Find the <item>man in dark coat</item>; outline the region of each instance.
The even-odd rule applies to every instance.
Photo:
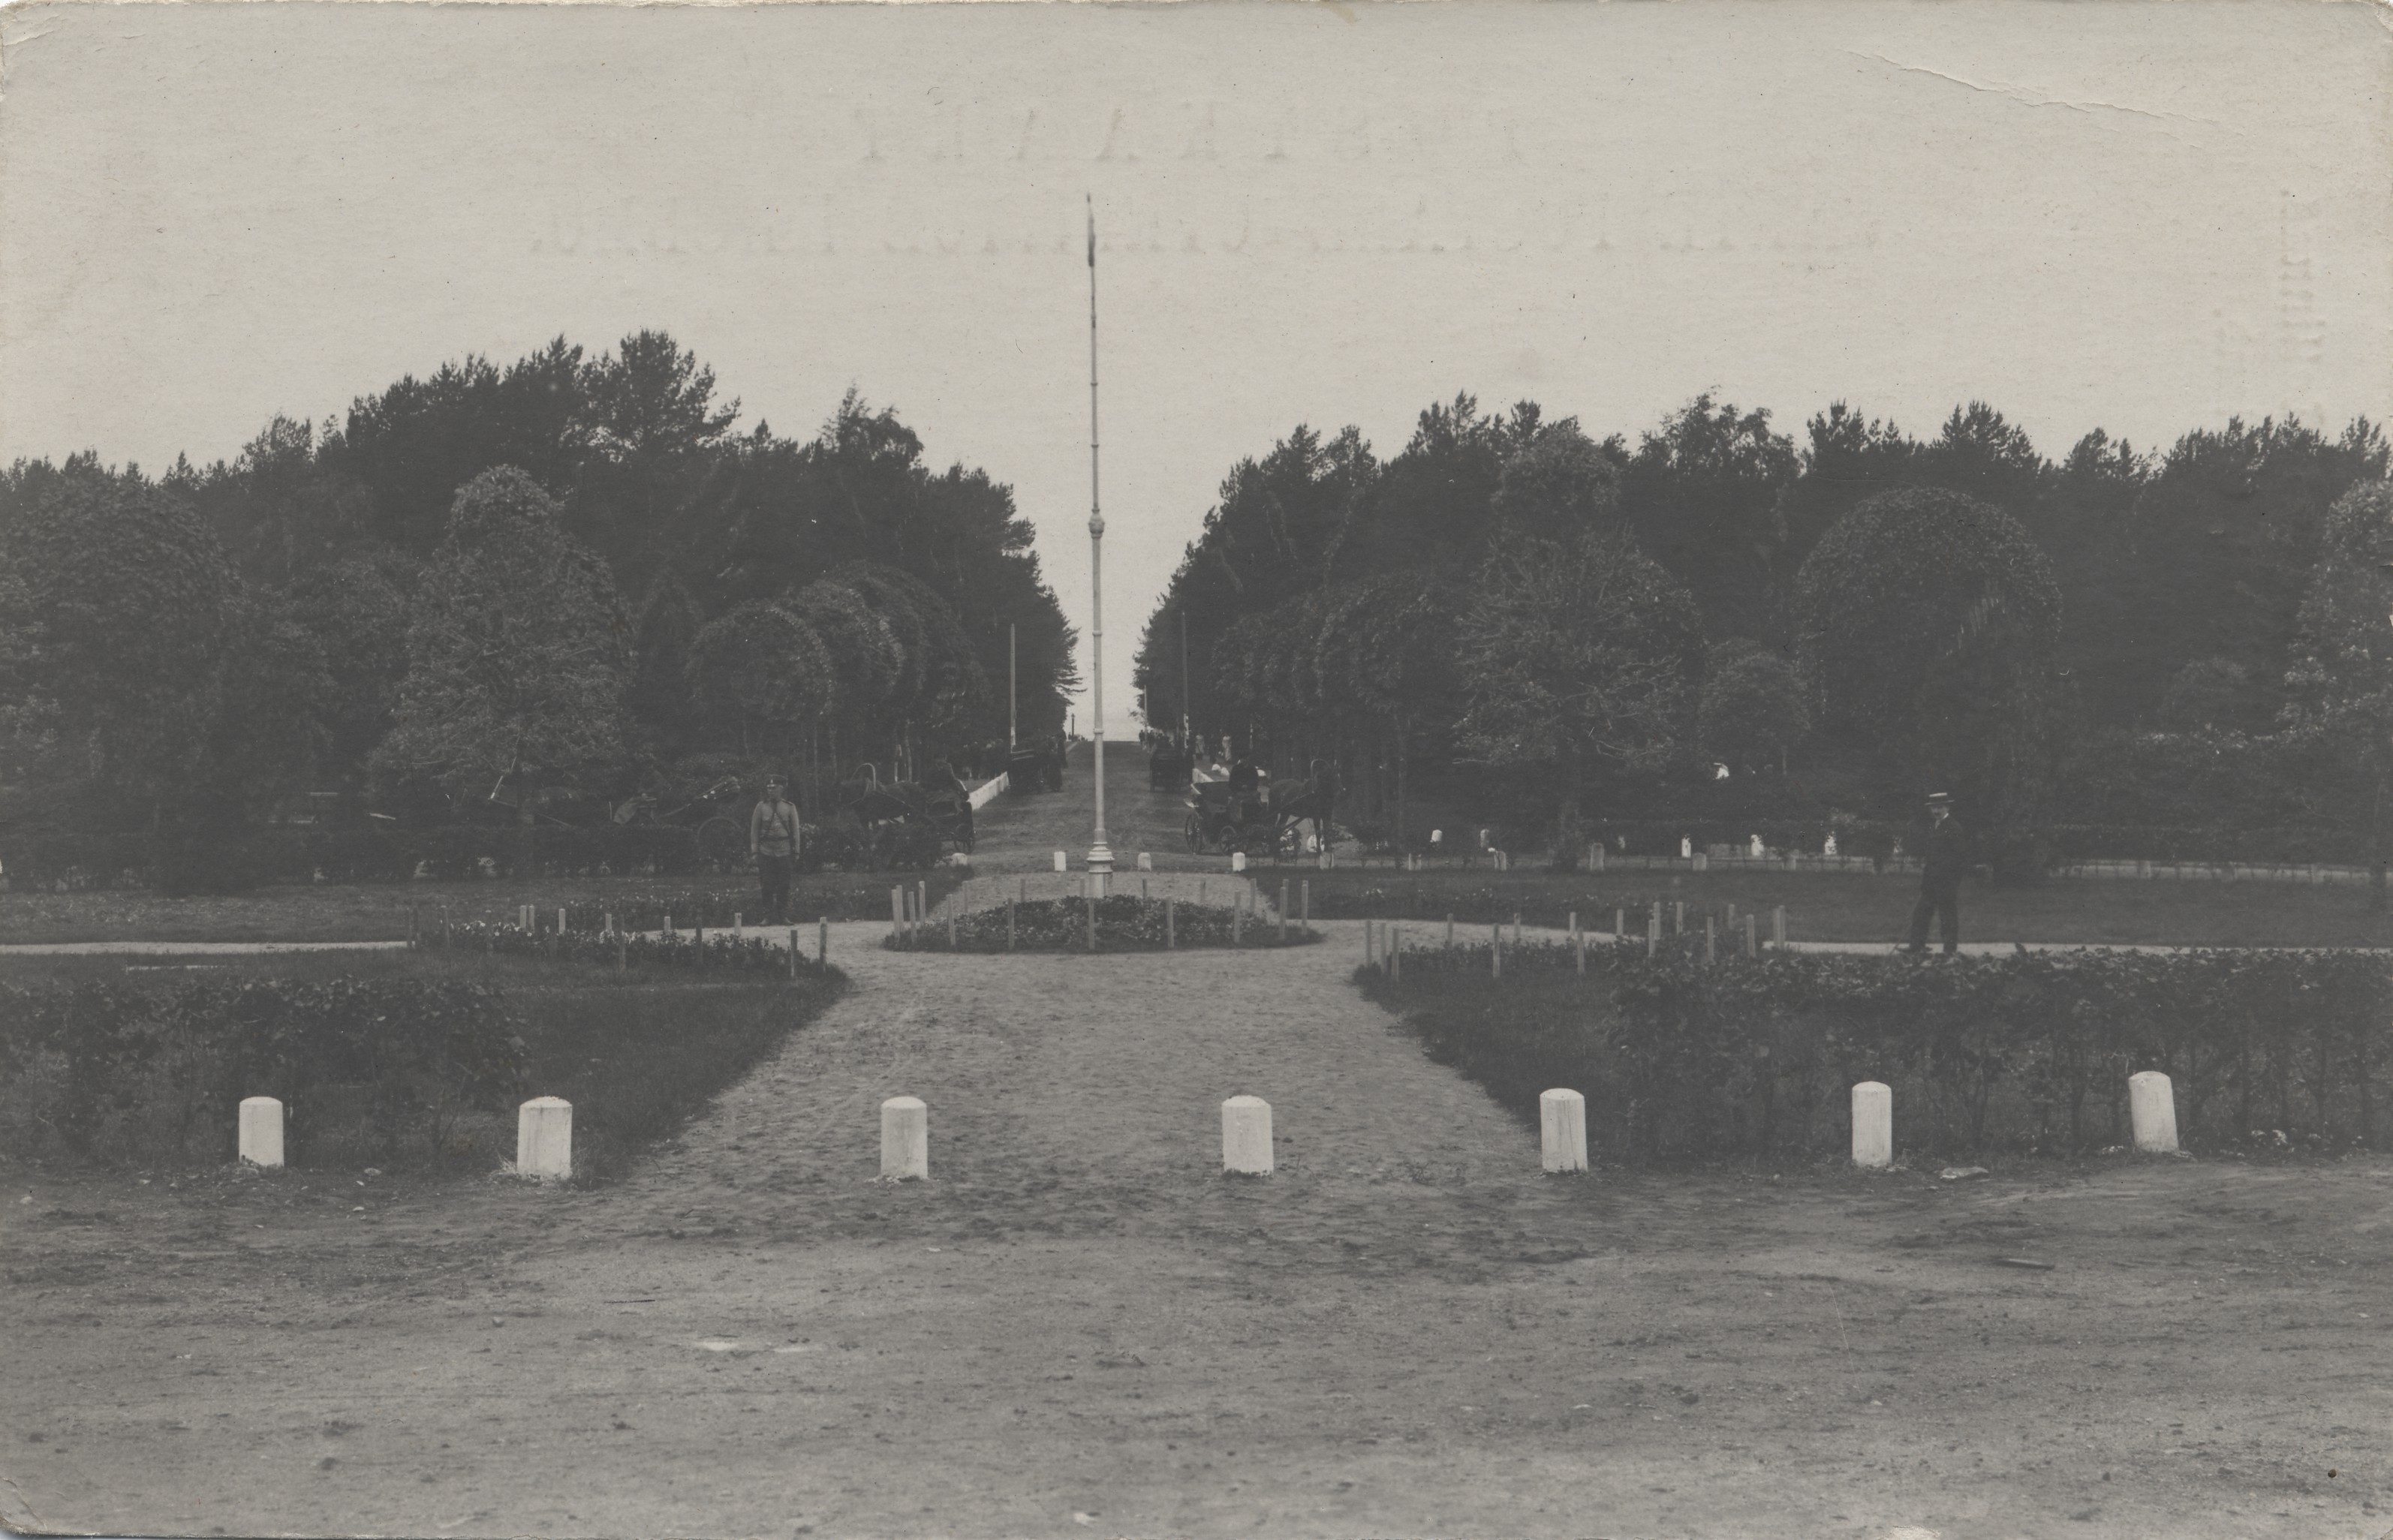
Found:
[[[1260,816],[1260,800],[1261,772],[1249,757],[1240,755],[1232,765],[1227,776],[1228,795],[1239,823],[1254,822]]]
[[[1944,955],[1955,954],[1959,938],[1958,893],[1969,859],[1967,832],[1952,816],[1951,797],[1940,791],[1928,799],[1930,825],[1923,845],[1924,867],[1920,895],[1912,914],[1908,951],[1915,954],[1925,953],[1930,916],[1936,918]]]

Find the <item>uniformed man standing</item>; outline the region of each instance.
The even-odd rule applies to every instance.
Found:
[[[1930,823],[1923,846],[1924,867],[1920,896],[1912,913],[1908,951],[1916,955],[1925,953],[1930,916],[1936,917],[1944,955],[1955,954],[1959,938],[1958,893],[1969,859],[1967,833],[1952,815],[1952,798],[1941,791],[1927,799]]]
[[[793,917],[789,913],[792,872],[800,851],[801,827],[797,806],[784,798],[782,777],[775,776],[767,777],[764,795],[752,811],[750,836],[752,855],[758,868],[767,922],[787,922]]]

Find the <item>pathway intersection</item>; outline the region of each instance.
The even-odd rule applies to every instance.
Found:
[[[1543,1178],[1535,1129],[1428,1057],[1350,985],[1363,925],[1333,921],[1320,946],[1100,955],[895,953],[884,922],[833,925],[831,954],[855,986],[622,1181],[591,1190],[496,1182],[385,1199],[361,1190],[304,1213],[262,1178],[189,1215],[163,1263],[51,1196],[0,1210],[0,1231],[42,1220],[46,1250],[12,1253],[10,1449],[0,1522],[85,1533],[877,1535],[1823,1534],[1964,1536],[2359,1533],[2359,1501],[2388,1491],[2373,1316],[2393,1316],[2380,1166],[2282,1174],[2203,1163],[2125,1164],[1944,1185],[1918,1173],[1700,1171]],[[972,895],[1053,876],[1052,850],[1087,848],[1085,750],[1066,792],[987,808]],[[2286,1271],[2235,1287],[2257,1219],[2310,1205],[2338,1216],[2330,1272],[2297,1294]],[[1125,865],[1175,811],[1127,744],[1109,765],[1109,831]],[[1220,1174],[1220,1102],[1244,1092],[1273,1103],[1278,1167],[1262,1181]],[[931,1180],[880,1181],[877,1109],[896,1094],[929,1104]],[[2062,1266],[2023,1277],[1984,1259],[2032,1247]],[[2346,1478],[2327,1484],[2293,1474],[2331,1455]]]

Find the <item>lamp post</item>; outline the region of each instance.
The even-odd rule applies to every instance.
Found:
[[[1093,896],[1105,896],[1113,866],[1105,820],[1105,753],[1103,699],[1102,540],[1105,527],[1100,509],[1098,463],[1096,254],[1092,195],[1087,198],[1087,260],[1090,273],[1091,355],[1091,420],[1092,511],[1089,525],[1092,542],[1092,651],[1094,817],[1093,840],[1086,859]]]

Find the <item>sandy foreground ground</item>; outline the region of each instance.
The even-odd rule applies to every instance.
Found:
[[[123,1534],[1025,1535],[2379,1536],[2393,1526],[2393,1161],[2030,1163],[1953,1182],[1928,1171],[1541,1175],[1535,1131],[1421,1051],[1349,985],[1362,926],[1287,951],[959,958],[878,950],[884,925],[835,926],[832,946],[857,987],[622,1183],[593,1190],[399,1181],[346,1172],[65,1174],[0,1167],[0,1513],[14,1528]],[[1279,1169],[1259,1182],[1221,1176],[1219,1102],[1245,1091],[1274,1103]],[[933,1180],[897,1187],[878,1181],[877,1104],[899,1093],[929,1103]]]

